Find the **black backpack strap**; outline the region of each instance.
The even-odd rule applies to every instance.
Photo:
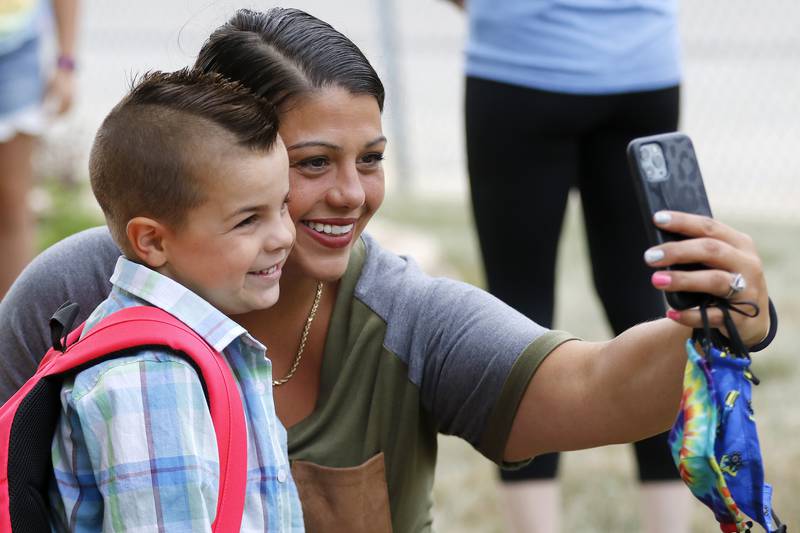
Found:
[[[64,352],[67,347],[67,334],[73,330],[73,326],[80,309],[78,303],[64,302],[56,311],[49,320],[52,347],[59,352]]]

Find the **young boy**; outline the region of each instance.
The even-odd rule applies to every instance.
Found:
[[[277,132],[277,118],[271,105],[242,87],[216,76],[184,70],[169,74],[147,73],[108,115],[97,133],[90,157],[90,182],[115,240],[122,252],[111,280],[113,290],[88,319],[84,333],[110,314],[128,306],[157,305],[183,321],[226,357],[239,384],[248,430],[248,480],[242,531],[302,531],[302,517],[296,489],[290,475],[285,430],[276,417],[272,394],[271,366],[263,347],[229,316],[269,307],[278,299],[281,270],[293,243],[294,227],[288,215],[288,158]],[[216,515],[219,467],[215,435],[200,380],[190,363],[166,350],[144,348],[136,354],[99,363],[65,381],[61,395],[63,411],[51,447],[56,481],[51,492],[58,528],[81,531],[208,531]]]

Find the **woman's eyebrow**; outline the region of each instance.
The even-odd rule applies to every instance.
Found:
[[[340,146],[328,142],[322,141],[313,140],[297,143],[287,147],[287,151],[303,148],[310,147],[322,147],[334,150],[341,150]]]
[[[288,146],[286,151],[310,147],[320,147],[327,148],[332,150],[341,151],[342,147],[329,142],[317,140],[312,140],[308,141],[305,141]],[[365,143],[364,147],[368,148],[378,144],[388,142],[385,136],[381,135],[373,140]]]
[[[387,138],[382,135],[377,138],[365,144],[365,148],[368,148],[380,143],[383,143],[387,142]]]

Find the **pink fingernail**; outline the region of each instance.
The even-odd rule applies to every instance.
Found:
[[[681,315],[682,314],[678,311],[673,309],[669,309],[666,314],[667,318],[671,319],[676,321],[680,319]]]
[[[658,272],[660,273],[655,273],[651,276],[651,280],[654,286],[659,287],[664,287],[668,286],[671,282],[671,277],[669,274]]]

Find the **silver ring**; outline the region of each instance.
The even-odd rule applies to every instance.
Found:
[[[729,291],[724,298],[728,300],[735,295],[746,289],[747,285],[746,281],[741,273],[731,273],[733,276],[729,286]]]

